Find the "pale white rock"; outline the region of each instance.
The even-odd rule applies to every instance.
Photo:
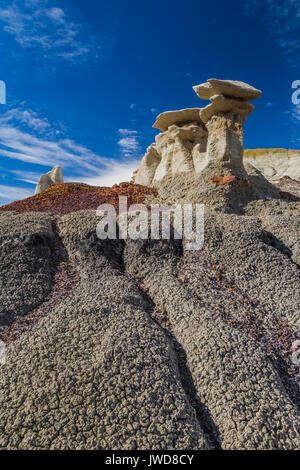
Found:
[[[176,124],[190,122],[195,121],[201,124],[201,120],[199,114],[200,108],[189,108],[185,109],[172,111],[169,111],[162,113],[157,117],[156,121],[152,127],[162,131],[166,131],[171,125]]]
[[[249,102],[234,98],[229,98],[222,95],[215,95],[210,98],[212,102],[204,108],[200,108],[200,117],[202,121],[206,124],[212,116],[218,113],[229,113],[235,114],[241,116],[243,122],[245,121],[247,116],[253,112],[254,106]]]
[[[63,179],[62,170],[60,166],[55,166],[51,171],[47,173],[47,174],[53,182],[55,184],[62,184],[64,183]]]
[[[41,176],[35,190],[35,195],[39,194],[45,191],[50,186],[56,184],[62,184],[64,183],[63,178],[62,171],[61,167],[57,166],[55,166],[51,171],[46,174],[41,175]]]
[[[192,150],[192,157],[194,169],[195,173],[201,173],[203,169],[207,166],[208,162],[206,149],[207,141],[205,139],[205,143],[199,144],[195,144]]]
[[[246,83],[240,81],[226,80],[213,79],[209,79],[207,82],[193,87],[194,90],[199,98],[204,99],[211,99],[212,96],[217,95],[225,95],[227,96],[245,100],[252,100],[257,98],[261,96],[262,92],[261,91]]]
[[[48,175],[44,174],[43,173],[40,178],[35,190],[35,195],[39,194],[45,191],[49,186],[54,184],[50,177]]]
[[[271,181],[277,181],[286,176],[294,180],[300,181],[300,150],[292,150],[277,148],[273,149],[249,149],[244,151],[244,161],[252,164],[256,168],[263,173],[265,177]]]
[[[207,164],[207,152],[206,154],[207,146],[207,141],[208,135],[207,128],[203,126],[204,127],[201,126],[197,136],[194,140],[193,142],[192,155],[193,164],[195,173],[200,173],[204,169]]]
[[[171,125],[166,132],[157,135],[155,140],[156,142],[156,147],[161,156],[161,160],[156,170],[154,177],[153,182],[159,181],[166,176],[175,174],[178,172],[192,171],[193,166],[191,153],[192,149],[192,145],[190,141],[184,138],[182,134],[183,129],[176,125]]]
[[[156,136],[156,147],[161,156],[161,161],[157,168],[154,176],[153,183],[156,183],[167,176],[174,176],[175,174],[193,171],[195,171],[194,160],[194,156],[197,163],[200,158],[205,158],[205,150],[206,146],[207,132],[205,128],[197,123],[192,123],[180,126],[176,125],[170,126],[167,131]]]
[[[158,166],[161,160],[161,157],[156,148],[156,144],[151,144],[148,148],[146,153],[141,162],[138,169],[134,173],[133,178],[134,184],[140,184],[146,186],[150,186],[154,178],[155,173]]]
[[[155,143],[148,148],[146,154],[143,158],[139,167],[133,174],[133,180],[135,184],[150,185],[155,184],[166,176],[172,176],[179,173],[194,171],[199,172],[204,164],[206,156],[207,131],[203,124],[198,121],[181,124],[174,124],[168,127],[168,130],[156,136]]]
[[[134,181],[149,185],[156,185],[164,178],[187,172],[202,173],[205,168],[209,167],[219,176],[231,174],[238,176],[245,176],[246,172],[243,163],[243,124],[249,114],[253,111],[254,106],[246,100],[257,98],[261,95],[260,91],[245,83],[236,81],[211,79],[206,83],[193,88],[200,98],[211,99],[211,104],[202,109],[196,108],[165,112],[159,115],[153,127],[164,131],[155,138],[155,159],[148,150],[139,168],[134,174]]]

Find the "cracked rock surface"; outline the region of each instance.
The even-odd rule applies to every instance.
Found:
[[[236,325],[235,318],[243,315],[243,308],[252,316],[265,314],[266,330],[276,321],[277,315],[285,320],[292,331],[297,332],[299,324],[295,309],[291,309],[291,301],[296,305],[299,301],[299,276],[299,271],[288,272],[291,266],[285,265],[284,255],[277,255],[265,246],[258,247],[253,255],[259,256],[255,274],[251,268],[251,257],[247,268],[247,284],[241,263],[248,257],[247,244],[249,252],[254,249],[260,234],[254,220],[250,220],[248,227],[230,218],[215,217],[209,222],[210,228],[206,248],[202,253],[190,252],[181,255],[162,242],[128,242],[124,257],[125,265],[132,275],[139,277],[146,292],[167,315],[174,335],[186,351],[188,365],[193,376],[200,401],[208,408],[219,431],[223,449],[290,449],[299,447],[299,380],[289,395],[279,371],[272,362],[264,343],[259,341],[259,335],[252,334],[251,325]],[[276,287],[271,286],[269,295],[256,284],[266,286],[267,271],[276,265],[283,270],[283,282],[277,278],[277,291],[287,289],[285,299],[276,298]],[[226,271],[226,283],[219,285],[212,280],[213,268],[217,263]],[[237,296],[227,294],[223,284],[229,284],[233,291],[236,285],[232,281],[232,275],[241,287]],[[237,243],[241,244],[236,258],[227,252],[228,246],[236,247]],[[158,264],[157,252],[165,253]],[[270,297],[274,287],[274,303]],[[298,370],[292,380],[297,381]],[[285,271],[289,282],[284,279]]]
[[[12,322],[16,317],[24,315],[41,303],[51,289],[54,270],[53,254],[54,250],[54,236],[52,220],[47,214],[33,213],[18,214],[13,212],[6,213],[1,211],[0,216],[0,326]]]
[[[300,281],[297,204],[285,202],[293,209],[282,214],[272,212],[279,199],[262,200],[245,204],[243,213],[207,212],[205,218],[205,243],[200,251],[186,251],[186,240],[166,241],[101,241],[96,236],[97,217],[94,210],[82,211],[55,218],[46,214],[5,212],[1,214],[1,252],[6,265],[2,272],[1,308],[26,313],[41,305],[51,289],[57,264],[50,265],[53,258],[63,266],[67,258],[76,272],[76,280],[57,305],[48,300],[48,314],[28,325],[16,340],[7,343],[7,362],[0,370],[0,449],[164,449],[300,449],[300,417],[299,368],[291,363],[292,344],[299,336]],[[15,269],[17,257],[24,267],[20,272]],[[184,202],[184,190],[176,195]],[[216,192],[229,190],[220,185]],[[264,214],[260,207],[271,207]],[[14,239],[19,242],[8,249]]]
[[[93,212],[79,212],[62,218],[60,222],[61,236],[70,254],[76,257],[81,278],[79,285],[59,308],[54,309],[31,330],[8,347],[7,363],[0,372],[0,449],[204,449],[208,445],[203,431],[181,385],[175,353],[168,338],[160,326],[153,322],[147,312],[147,304],[137,287],[118,269],[120,252],[117,246],[108,246],[94,237],[96,219]],[[106,258],[109,252],[111,259]]]

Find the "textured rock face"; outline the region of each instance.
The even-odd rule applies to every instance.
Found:
[[[299,270],[295,264],[299,251],[296,221],[290,218],[274,217],[262,218],[220,214],[207,216],[204,249],[188,253],[180,241],[99,241],[94,234],[98,219],[94,211],[83,211],[64,216],[58,220],[57,230],[64,246],[77,269],[77,285],[29,331],[7,347],[7,363],[0,373],[0,449],[40,450],[97,449],[130,450],[137,449],[168,450],[220,448],[225,449],[300,449],[299,412],[300,395],[290,373],[291,365],[285,351],[279,350],[291,337],[282,338],[283,330],[298,334],[300,326],[297,306],[300,300]],[[278,248],[270,238],[272,230],[292,249],[293,260]],[[158,324],[159,312],[164,321],[164,329]],[[28,223],[29,232],[35,228]],[[5,223],[7,232],[12,229]]]
[[[138,169],[134,173],[133,177],[135,184],[139,184],[149,186],[152,184],[155,174],[157,168],[161,160],[161,156],[158,152],[155,144],[151,144],[148,148],[146,153],[142,160],[140,165]]]
[[[245,151],[244,158],[263,173],[266,177],[272,181],[277,181],[286,176],[294,180],[300,181],[300,150],[274,149],[250,149]]]
[[[26,314],[42,302],[51,289],[55,265],[54,260],[54,235],[51,218],[44,214],[35,213],[20,214],[9,212],[2,212],[0,216],[0,326],[10,323],[18,317]]]
[[[45,191],[50,185],[55,184],[62,184],[64,183],[62,174],[62,170],[60,166],[55,166],[52,170],[45,175],[41,175],[40,179],[37,185],[35,192],[35,194],[40,194],[40,193]]]
[[[156,149],[161,156],[161,160],[157,168],[152,183],[157,182],[168,175],[174,175],[178,173],[182,173],[192,171],[198,171],[202,161],[205,157],[206,140],[207,134],[203,126],[195,122],[187,124],[170,126],[167,131],[156,136]]]
[[[207,128],[209,132],[208,136],[207,151],[207,166],[211,164],[215,166],[226,167],[230,172],[230,170],[237,176],[245,176],[246,174],[243,164],[243,155],[244,151],[243,144],[243,128],[242,119],[237,117],[232,114],[223,114],[222,113],[213,116],[207,123]]]
[[[245,218],[217,216],[207,220],[206,242],[203,253],[187,252],[177,259],[174,251],[167,256],[165,247],[163,260],[158,261],[157,253],[163,248],[152,242],[127,243],[125,251],[125,265],[129,271],[143,280],[143,285],[158,306],[166,311],[173,332],[187,353],[189,367],[194,378],[199,399],[209,409],[215,425],[219,431],[223,449],[264,449],[281,448],[299,446],[299,411],[284,392],[278,373],[257,341],[241,331],[238,323],[249,314],[250,299],[257,296],[257,286],[261,281],[267,290],[259,295],[266,311],[265,324],[271,325],[275,321],[274,314],[287,316],[297,332],[300,320],[295,317],[294,301],[300,293],[298,286],[291,302],[286,296],[283,304],[279,297],[273,300],[271,291],[263,279],[267,276],[268,269],[276,269],[279,276],[283,257],[259,240],[262,234],[259,221]],[[216,264],[225,270],[220,286],[229,282],[227,292],[221,288],[213,293],[215,286],[210,268]],[[240,257],[244,251],[250,255],[249,268],[245,273]],[[294,288],[299,275],[296,268],[292,275],[287,264],[284,265],[286,280],[294,275]],[[257,268],[252,271],[250,266],[253,262]],[[234,293],[235,284],[239,285],[238,292]],[[255,312],[260,312],[261,304]]]
[[[148,312],[149,305],[142,294],[130,279],[123,275],[120,270],[122,246],[117,243],[101,242],[94,236],[98,219],[93,211],[83,211],[63,217],[60,221],[59,228],[62,240],[70,256],[76,259],[80,280],[76,289],[30,332],[7,348],[7,364],[0,374],[0,449],[124,449],[208,449],[204,433],[182,386],[173,346],[162,328],[151,319]]]
[[[82,199],[78,207],[78,192],[68,192],[70,199],[62,201],[70,208],[77,207],[77,212],[62,214],[0,212],[0,340],[6,343],[6,364],[0,367],[0,450],[197,450],[215,449],[234,450],[300,450],[300,385],[299,366],[293,362],[294,345],[300,334],[300,245],[299,230],[300,200],[283,199],[277,187],[269,182],[251,162],[243,166],[243,125],[248,98],[254,97],[253,87],[239,82],[210,80],[199,91],[212,99],[213,114],[204,114],[205,125],[199,120],[167,123],[167,127],[150,147],[134,177],[158,188],[145,188],[140,200],[139,187],[124,183],[100,194],[117,207],[115,195],[124,195],[146,204],[205,204],[204,244],[200,250],[188,251],[188,239],[152,240],[150,236],[142,239],[99,240],[95,234],[99,218],[94,210],[78,210],[91,199]],[[53,201],[50,189],[38,200]],[[35,207],[23,200],[22,207],[28,211]],[[61,273],[62,285],[56,283],[57,273]],[[44,180],[59,178],[55,172]],[[26,315],[20,329],[20,315]],[[39,308],[43,315],[35,316]]]
[[[206,123],[215,115],[219,113],[229,113],[240,116],[243,122],[245,122],[247,116],[254,110],[254,106],[252,104],[242,100],[233,98],[228,98],[222,95],[214,95],[209,99],[213,102],[200,110],[200,116],[203,122]]]
[[[207,131],[199,117],[199,111],[197,108],[198,120],[194,121],[184,122],[169,125],[167,130],[156,136],[155,141],[147,150],[147,152],[143,158],[139,167],[134,173],[133,180],[135,184],[151,185],[156,184],[164,177],[191,171],[200,172],[206,164],[206,155]],[[188,113],[188,117],[190,118],[195,116],[194,110],[181,110],[185,113],[187,111],[193,111],[193,113]],[[166,127],[160,123],[163,122],[158,119],[159,124],[162,129]],[[174,116],[170,120],[167,115],[168,123],[173,122]],[[178,110],[175,114],[178,120]],[[179,117],[182,120],[182,113]],[[163,124],[166,124],[166,119]]]

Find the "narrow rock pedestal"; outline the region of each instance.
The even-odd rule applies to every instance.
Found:
[[[243,163],[243,155],[244,151],[243,142],[243,126],[241,117],[232,113],[217,113],[210,118],[206,125],[208,132],[208,137],[206,155],[206,166],[213,164],[227,169],[236,176],[245,176],[246,174]]]
[[[243,124],[250,113],[254,110],[254,106],[246,100],[250,99],[254,99],[260,96],[261,92],[253,87],[242,82],[223,80],[210,79],[207,83],[193,87],[199,98],[212,100],[210,104],[204,108],[200,109],[200,118],[205,125],[208,131],[208,137],[206,155],[206,166],[216,167],[220,174],[230,174],[243,177],[246,173],[243,163],[244,146],[243,143]]]

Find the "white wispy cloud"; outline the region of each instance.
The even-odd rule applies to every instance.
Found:
[[[139,133],[135,130],[129,129],[124,129],[120,128],[119,130],[118,128],[118,133],[122,135],[123,136],[133,135],[137,135]]]
[[[30,128],[36,131],[45,131],[51,128],[50,124],[47,118],[40,118],[36,112],[30,109],[24,109],[20,107],[18,108],[9,109],[5,114],[0,117],[0,125],[11,123],[9,122],[17,121],[22,124],[26,125]]]
[[[140,150],[140,147],[138,139],[138,133],[136,130],[126,129],[119,129],[118,132],[120,134],[121,138],[119,139],[118,144],[121,150],[122,155],[126,157],[132,157],[138,155]]]
[[[245,12],[247,15],[252,12],[257,17],[265,24],[266,24],[275,42],[283,49],[285,58],[289,65],[299,70],[300,60],[299,62],[300,48],[300,37],[299,33],[300,27],[300,0],[244,0],[246,5]]]
[[[11,201],[24,199],[25,198],[32,196],[32,191],[29,190],[24,188],[12,186],[4,185],[0,184],[0,205],[2,205]]]
[[[25,170],[11,170],[10,173],[14,175],[18,181],[23,181],[27,183],[36,185],[38,183],[40,176],[40,172],[29,171]]]
[[[100,186],[109,186],[125,181],[130,181],[134,170],[138,167],[139,159],[134,152],[138,147],[137,143],[122,141],[122,139],[137,139],[138,132],[130,129],[119,129],[119,134],[122,138],[117,142],[122,151],[122,156],[127,158],[114,159],[99,155],[88,148],[63,135],[57,134],[57,128],[51,125],[47,118],[41,117],[34,111],[20,107],[6,111],[0,119],[0,156],[3,165],[5,158],[22,162],[22,169],[16,168],[12,170],[6,170],[6,174],[13,178],[12,186],[4,185],[0,186],[0,205],[6,202],[27,197],[33,194],[33,190],[17,186],[17,180],[35,185],[44,169],[39,170],[39,166],[51,168],[56,165],[62,166],[65,182],[77,181]],[[11,188],[8,192],[5,188]]]
[[[101,174],[94,176],[88,177],[84,177],[80,179],[76,176],[71,176],[65,179],[67,183],[68,182],[83,182],[90,185],[103,186],[113,186],[114,184],[118,184],[122,182],[130,181],[132,177],[133,171],[136,170],[140,162],[140,159],[131,159],[121,162],[116,160],[112,160],[108,166],[102,170]]]
[[[0,9],[0,22],[2,22],[4,31],[11,35],[21,47],[27,48],[38,49],[42,52],[43,56],[49,59],[58,58],[74,62],[79,58],[86,56],[98,58],[101,53],[102,47],[100,40],[89,25],[79,23],[75,22],[67,11],[60,7],[51,5],[53,3],[48,0],[26,0],[24,1],[8,0],[5,7]]]

